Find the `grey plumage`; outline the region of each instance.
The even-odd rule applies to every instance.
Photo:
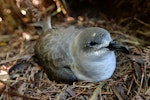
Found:
[[[38,58],[40,63],[44,68],[46,72],[50,79],[58,81],[67,82],[65,83],[70,83],[74,81],[77,81],[77,79],[73,72],[71,71],[70,67],[73,61],[70,54],[69,47],[70,42],[73,38],[76,33],[77,30],[72,27],[71,27],[67,29],[62,28],[60,29],[52,29],[47,32],[48,33],[42,34],[36,44],[35,49],[35,53],[37,57]],[[72,32],[71,34],[69,33]]]
[[[42,65],[48,76],[51,80],[59,81],[67,83],[71,83],[78,80],[93,82],[96,82],[110,78],[114,71],[116,66],[116,58],[114,52],[115,51],[109,50],[109,48],[112,41],[112,40],[108,31],[104,29],[96,27],[92,27],[79,29],[72,26],[73,27],[55,29],[51,29],[51,28],[42,34],[41,35],[36,44],[35,49],[35,54],[40,64]]]

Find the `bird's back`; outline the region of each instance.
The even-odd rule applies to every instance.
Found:
[[[36,55],[38,59],[40,64],[42,65],[45,70],[47,74],[50,79],[58,81],[60,80],[68,83],[69,80],[69,83],[73,81],[77,80],[75,76],[71,70],[70,71],[70,67],[72,63],[72,57],[70,53],[69,47],[72,40],[77,34],[79,30],[74,28],[75,27],[68,27],[70,28],[66,28],[52,29],[50,30],[44,34],[41,35],[35,46],[35,55]]]

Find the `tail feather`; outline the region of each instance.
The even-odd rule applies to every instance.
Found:
[[[36,22],[28,25],[33,26],[35,27],[37,31],[43,31],[45,33],[49,30],[53,29],[52,28],[51,21],[51,16],[47,16],[43,21]]]

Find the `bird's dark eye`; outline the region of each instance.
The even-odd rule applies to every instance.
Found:
[[[94,46],[98,44],[97,42],[91,41],[89,43],[88,41],[88,46]]]

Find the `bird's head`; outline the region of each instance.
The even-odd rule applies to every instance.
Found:
[[[83,53],[89,54],[100,56],[100,55],[103,56],[103,54],[106,54],[110,52],[115,50],[122,51],[126,53],[128,52],[128,49],[125,47],[120,45],[113,41],[111,37],[109,32],[106,30],[102,28],[94,27],[89,27],[91,28],[86,28],[81,31],[80,32],[76,37],[72,45],[73,49],[73,50],[76,56],[78,53],[85,54]]]
[[[96,51],[100,51],[98,50],[105,48],[109,45],[112,40],[108,31],[104,29],[96,27],[90,27],[92,28],[87,28],[85,29],[79,34],[78,39],[78,43],[79,47],[82,51],[89,52],[94,51],[92,52]]]

